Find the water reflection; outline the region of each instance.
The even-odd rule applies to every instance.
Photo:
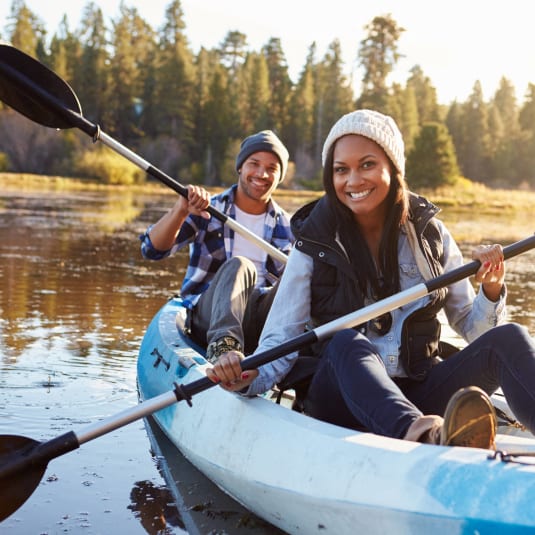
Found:
[[[0,434],[17,433],[37,439],[49,439],[137,404],[136,377],[136,359],[142,336],[151,318],[168,298],[179,290],[187,260],[186,253],[155,263],[141,259],[137,236],[173,204],[174,195],[144,196],[122,192],[113,194],[89,193],[62,194],[50,193],[0,193]],[[13,534],[56,532],[58,525],[63,533],[115,533],[119,524],[128,533],[184,533],[184,527],[171,505],[172,499],[151,454],[143,422],[138,422],[86,444],[79,450],[52,461],[43,481],[29,501],[1,526]],[[533,278],[534,253],[530,252],[508,261],[508,286],[511,318],[535,331],[535,282]],[[198,496],[192,503],[202,506],[204,496]],[[465,242],[463,249],[468,253],[472,246]]]
[[[140,520],[142,525],[148,533],[155,533],[163,535],[169,535],[175,532],[170,526],[178,527],[184,530],[185,526],[181,519],[172,495],[169,490],[164,487],[156,486],[150,481],[138,481],[132,490],[130,496],[132,503],[128,508],[133,511]]]
[[[161,303],[162,294],[167,295],[171,287],[176,287],[182,275],[176,265],[158,266],[158,270],[140,261],[136,233],[132,226],[122,227],[116,222],[114,231],[109,231],[110,224],[104,208],[116,205],[112,197],[104,202],[91,198],[85,201],[78,196],[67,203],[61,200],[53,207],[55,199],[29,198],[13,197],[4,201],[3,211],[0,215],[0,226],[3,230],[0,243],[0,272],[2,289],[1,310],[2,356],[12,361],[27,347],[43,339],[43,329],[47,331],[49,345],[60,339],[68,341],[67,351],[81,359],[94,355],[104,356],[103,362],[105,366],[120,356],[125,342],[134,333],[140,333],[151,312]],[[132,216],[140,216],[140,207],[134,209],[131,198],[128,211]],[[121,197],[120,207],[127,200]]]

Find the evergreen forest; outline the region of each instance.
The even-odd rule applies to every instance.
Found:
[[[466,102],[439,103],[433,83],[418,65],[414,65],[405,84],[387,82],[404,52],[398,48],[400,36],[406,31],[388,14],[377,15],[370,21],[356,21],[364,30],[365,38],[355,44],[355,53],[363,75],[357,87],[349,81],[337,39],[321,52],[312,41],[297,80],[291,80],[280,38],[272,37],[258,50],[250,49],[246,34],[230,29],[217,48],[193,51],[189,44],[181,0],[169,0],[160,28],[150,27],[136,9],[122,1],[117,17],[107,26],[102,12],[95,2],[87,1],[78,28],[70,29],[66,17],[52,34],[22,0],[12,0],[10,15],[0,33],[1,39],[42,62],[68,83],[77,94],[84,116],[155,166],[182,181],[220,187],[235,182],[234,161],[242,138],[261,129],[273,129],[289,148],[291,164],[284,188],[321,189],[321,152],[324,139],[334,122],[343,114],[358,108],[371,108],[393,116],[405,137],[407,161],[407,180],[411,189],[453,184],[461,177],[490,186],[511,189],[535,189],[535,84],[528,84],[522,102],[517,102],[515,87],[503,76],[491,99],[485,102],[480,82],[476,79]],[[0,102],[0,171],[88,178],[108,183],[133,183],[147,180],[143,173],[105,147],[95,144],[74,129],[58,131],[35,124]]]

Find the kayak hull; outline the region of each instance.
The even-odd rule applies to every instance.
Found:
[[[518,533],[530,528],[535,531],[535,508],[531,505],[535,491],[535,466],[490,459],[492,452],[478,449],[432,446],[359,432],[318,421],[273,402],[270,395],[248,398],[214,387],[193,397],[191,407],[184,400],[157,412],[154,417],[163,431],[190,462],[232,497],[260,517],[289,533],[440,533]],[[148,399],[174,388],[175,383],[188,383],[204,377],[207,364],[200,349],[178,332],[175,319],[183,312],[180,299],[172,299],[163,307],[150,324],[141,346],[138,362],[138,383],[141,399]],[[525,432],[524,436],[499,436],[498,449],[535,451],[535,439]],[[521,457],[528,464],[530,457]]]

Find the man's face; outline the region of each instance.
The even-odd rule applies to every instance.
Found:
[[[246,196],[253,200],[268,202],[273,192],[279,184],[281,177],[281,165],[279,159],[274,153],[266,151],[254,153],[247,158],[242,165],[239,174],[239,181],[238,186]]]

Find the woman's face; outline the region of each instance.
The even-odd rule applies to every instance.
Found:
[[[337,140],[334,147],[332,172],[334,189],[339,200],[352,211],[357,221],[363,221],[367,218],[379,218],[384,219],[386,208],[384,202],[389,192],[391,181],[391,166],[390,161],[383,149],[375,142],[361,135],[349,134]]]

